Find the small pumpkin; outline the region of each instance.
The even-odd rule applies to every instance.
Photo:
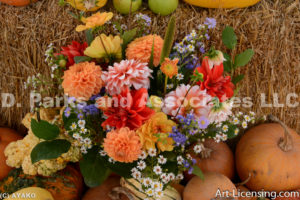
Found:
[[[141,185],[137,180],[133,179],[127,179],[121,178],[121,186],[124,188],[129,190],[133,196],[130,196],[129,199],[132,200],[132,199],[134,200],[147,199],[148,197],[146,194],[140,191]],[[181,200],[181,196],[176,189],[170,186],[167,186],[164,191],[164,196],[160,199],[163,200]]]
[[[120,177],[118,176],[111,176],[99,186],[94,188],[90,188],[86,193],[82,199],[83,200],[111,200],[110,196],[109,196],[113,189],[117,187],[120,187]],[[124,194],[122,197],[121,195],[121,200],[128,200],[128,199]]]
[[[231,180],[234,176],[235,166],[233,153],[226,143],[222,142],[217,143],[212,139],[208,139],[203,143],[204,149],[201,153],[197,155],[193,153],[191,156],[197,160],[197,166],[204,172],[215,172],[220,173],[226,176]],[[185,174],[185,178],[188,182],[194,175],[186,173]],[[195,152],[193,150],[194,146],[191,146],[191,152]]]
[[[20,190],[12,194],[11,194],[9,198],[6,198],[6,200],[23,200],[28,198],[24,198],[28,195],[30,195],[30,198],[27,199],[38,200],[54,200],[50,192],[42,188],[36,187],[29,187]]]
[[[22,137],[15,131],[11,129],[5,128],[0,128],[0,180],[1,180],[6,177],[11,170],[12,168],[6,165],[6,158],[4,154],[4,151],[7,145],[11,142],[16,141],[22,139]]]
[[[25,175],[21,169],[15,169],[10,172],[8,176],[0,182],[0,193],[5,192],[10,194],[15,192],[22,188],[31,187],[40,187],[45,189],[49,191],[52,195],[55,200],[79,200],[81,196],[83,189],[83,179],[79,171],[73,167],[68,166],[63,170],[58,172],[49,177]]]
[[[251,6],[257,3],[262,0],[183,0],[186,2],[192,5],[208,8],[241,8]]]
[[[108,0],[66,0],[68,3],[69,4],[74,8],[82,11],[89,12],[97,11],[97,10],[106,5],[107,1]]]
[[[269,116],[269,120],[277,123],[268,123],[257,126],[251,129],[245,133],[239,142],[236,149],[236,166],[238,174],[242,180],[247,178],[251,173],[251,178],[246,184],[249,189],[258,191],[263,189],[267,191],[290,191],[300,188],[300,172],[297,166],[300,166],[300,136],[294,131],[289,128],[275,117],[273,116]]]
[[[36,0],[0,0],[0,2],[10,5],[15,6],[19,6],[17,7],[22,6],[26,6],[32,3],[34,3],[38,1]]]
[[[213,172],[206,172],[208,173],[204,173],[204,178],[203,180],[197,176],[193,177],[189,182],[185,188],[184,190],[183,197],[184,200],[203,200],[220,199],[225,196],[221,193],[228,191],[228,197],[230,197],[230,199],[234,199],[237,200],[237,198],[233,195],[237,194],[237,190],[234,184],[227,177],[222,174]]]

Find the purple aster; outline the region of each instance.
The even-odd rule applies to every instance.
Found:
[[[205,53],[205,49],[202,47],[201,46],[199,50],[203,55]]]
[[[206,39],[209,40],[210,38],[211,37],[207,34],[205,34]]]
[[[200,129],[206,129],[207,128],[209,124],[209,120],[205,117],[203,117],[203,116],[198,119],[198,124]]]
[[[208,29],[212,29],[216,27],[216,23],[217,23],[215,18],[206,18],[205,22],[204,23],[206,26],[207,24]]]
[[[85,116],[81,113],[80,112],[77,116],[78,119],[83,119],[84,117]]]
[[[99,109],[94,105],[96,104],[90,104],[92,105],[88,105],[83,108],[83,112],[87,115],[95,115],[99,114]]]
[[[190,167],[190,163],[186,160],[185,161],[184,159],[183,164],[185,168],[189,168]]]
[[[192,174],[194,169],[192,168],[194,167],[190,167],[188,171],[188,174]]]
[[[65,117],[69,118],[68,117],[70,116],[71,112],[71,108],[69,107],[67,107],[64,112]]]

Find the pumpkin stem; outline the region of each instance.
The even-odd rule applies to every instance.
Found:
[[[213,150],[209,148],[206,148],[202,143],[202,151],[200,153],[201,158],[203,159],[207,159],[211,157],[211,154]]]
[[[241,183],[237,183],[236,186],[236,187],[245,185],[246,184],[250,181],[251,177],[251,173],[249,173],[248,178],[242,182]]]
[[[134,196],[133,195],[130,191],[129,189],[122,187],[115,187],[115,189],[114,187],[110,193],[109,192],[109,197],[113,200],[118,200],[122,199],[120,197],[121,194],[123,194],[130,200],[135,200]]]
[[[287,152],[293,149],[293,141],[291,135],[291,134],[288,127],[280,120],[276,117],[272,115],[268,115],[268,119],[273,122],[275,122],[281,125],[284,129],[284,137],[279,139],[278,145],[282,151]]]

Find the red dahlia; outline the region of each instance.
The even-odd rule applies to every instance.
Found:
[[[108,107],[104,109],[104,114],[107,118],[102,124],[103,127],[110,126],[119,129],[123,127],[129,127],[132,131],[138,128],[147,120],[154,114],[154,111],[147,106],[148,91],[144,88],[138,89],[140,90],[129,91],[129,89],[125,89],[121,94],[113,96],[112,104]]]
[[[231,81],[231,77],[229,76],[223,76],[224,68],[222,62],[220,65],[216,65],[214,66],[210,69],[209,65],[208,58],[204,58],[201,66],[196,68],[195,70],[199,71],[198,72],[203,74],[203,82],[198,82],[198,84],[201,88],[201,90],[207,90],[207,93],[213,97],[218,97],[221,102],[223,102],[230,98],[234,95],[234,85]]]
[[[65,47],[62,47],[62,51],[60,53],[68,58],[67,67],[71,66],[75,64],[74,57],[79,56],[84,56],[84,52],[85,50],[88,46],[89,45],[85,42],[82,44],[76,41],[72,41],[72,44]]]

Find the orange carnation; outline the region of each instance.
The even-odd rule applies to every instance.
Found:
[[[141,62],[149,63],[151,55],[153,43],[154,43],[154,58],[153,62],[154,66],[158,66],[160,63],[160,59],[164,41],[163,40],[160,36],[156,35],[146,35],[148,36],[141,37],[136,39],[128,45],[126,52],[127,59],[132,60],[130,59],[138,60]]]
[[[104,83],[101,78],[102,71],[101,70],[100,66],[95,65],[95,63],[91,62],[92,63],[87,62],[83,62],[74,65],[69,68],[70,69],[64,72],[64,73],[62,86],[64,90],[64,93],[72,97],[79,98],[82,100],[87,100],[93,95],[95,95],[99,93],[101,89],[104,85]]]
[[[161,66],[161,70],[167,77],[171,78],[176,75],[178,74],[178,67],[177,65],[179,61],[179,59],[170,60],[169,58],[165,58],[165,59]]]
[[[116,161],[122,162],[129,163],[136,161],[142,152],[142,147],[139,136],[134,132],[136,131],[132,131],[127,127],[118,130],[114,130],[108,133],[107,134],[106,138],[104,140],[104,150],[108,155],[108,156],[112,158]]]

